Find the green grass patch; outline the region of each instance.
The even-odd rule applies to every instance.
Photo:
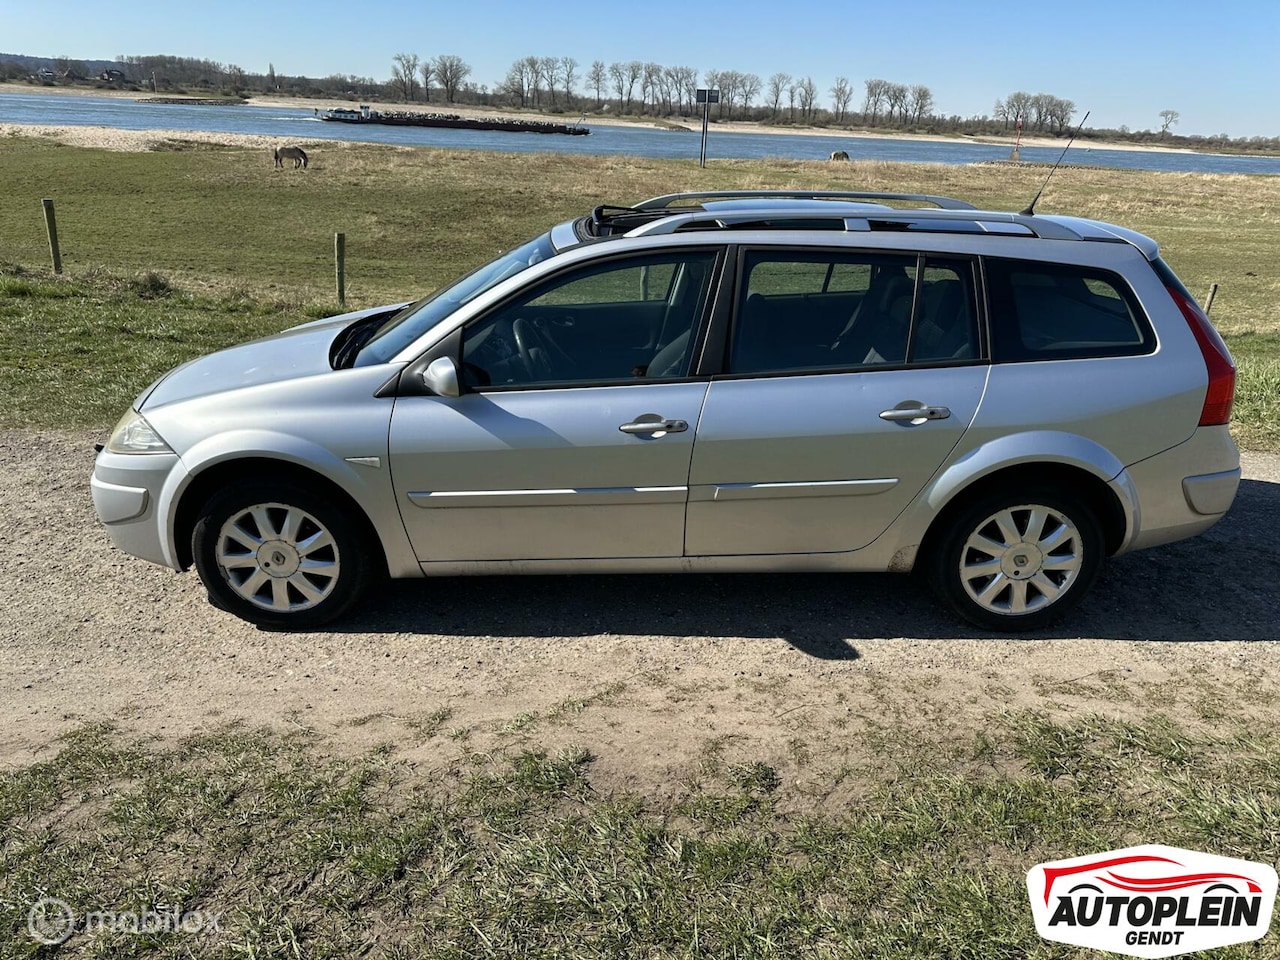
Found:
[[[1250,331],[1225,338],[1237,364],[1236,400],[1233,415],[1233,431],[1241,445],[1254,449],[1280,450],[1280,332],[1260,333]]]
[[[193,357],[274,332],[338,309],[281,298],[268,299],[237,290],[197,293],[176,289],[166,277],[153,271],[119,277],[99,271],[65,279],[27,275],[0,275],[0,376],[6,384],[6,406],[0,414],[0,424],[8,426],[65,427],[108,427],[148,383],[170,368]]]
[[[1093,716],[1062,723],[1036,712],[997,716],[977,739],[958,741],[886,733],[864,796],[854,805],[789,813],[790,789],[769,765],[712,760],[669,802],[596,792],[588,750],[526,747],[502,756],[458,755],[444,777],[413,772],[383,749],[352,759],[333,759],[314,736],[227,728],[166,745],[96,726],[62,738],[56,756],[0,776],[0,955],[39,956],[25,932],[27,910],[40,896],[59,896],[80,912],[170,907],[221,914],[218,933],[76,933],[64,948],[75,955],[158,957],[536,956],[541,957],[1057,957],[1070,951],[1038,941],[1027,906],[1023,874],[1035,862],[1154,840],[1271,863],[1280,856],[1280,737],[1272,730],[1228,729],[1196,734],[1159,717],[1135,724]],[[1222,957],[1277,955],[1269,940],[1262,948],[1224,950]]]

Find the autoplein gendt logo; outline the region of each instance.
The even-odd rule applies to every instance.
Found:
[[[1259,939],[1268,932],[1277,891],[1277,872],[1268,865],[1160,845],[1145,845],[1037,865],[1027,873],[1027,886],[1038,933],[1047,940],[1144,958],[1161,958]]]

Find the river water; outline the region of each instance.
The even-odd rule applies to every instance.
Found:
[[[162,129],[262,135],[297,140],[340,139],[378,143],[516,152],[552,152],[600,155],[629,155],[659,158],[696,158],[699,151],[699,134],[640,127],[594,125],[588,137],[334,123],[319,120],[311,107],[212,106],[141,103],[129,98],[9,94],[0,94],[0,122],[63,125],[97,125],[134,130]],[[708,158],[826,159],[835,150],[846,150],[852,159],[960,164],[1009,158],[1009,147],[964,143],[831,135],[811,136],[760,133],[716,133],[713,124],[708,143]],[[1068,153],[1066,163],[1175,172],[1280,174],[1280,157],[1245,157],[1192,153],[1109,150],[1076,146]],[[1025,161],[1053,162],[1062,148],[1023,148],[1020,155]]]

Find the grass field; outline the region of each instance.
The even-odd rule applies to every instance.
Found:
[[[346,233],[349,305],[356,307],[418,296],[553,224],[602,202],[627,203],[668,191],[722,188],[832,188],[944,193],[995,209],[1020,209],[1037,190],[1045,172],[1039,168],[785,161],[717,161],[702,170],[692,161],[503,154],[331,144],[316,145],[308,171],[275,170],[266,152],[175,141],[151,153],[109,152],[9,136],[0,148],[0,271],[0,371],[16,393],[0,419],[9,424],[105,426],[140,388],[169,366],[207,350],[338,309],[332,291],[333,233]],[[1272,252],[1280,247],[1280,178],[1067,168],[1057,173],[1038,209],[1115,220],[1159,239],[1167,259],[1197,296],[1220,283],[1212,315],[1240,362],[1237,434],[1247,446],[1280,449],[1280,278],[1272,268]],[[72,283],[48,283],[48,254],[40,203],[43,196],[56,199],[63,256]],[[69,403],[49,404],[52,395],[64,397],[72,379],[90,389]]]
[[[733,764],[709,749],[698,772],[666,802],[593,790],[591,754],[573,746],[551,751],[516,740],[492,753],[470,752],[444,720],[422,733],[451,758],[446,775],[429,783],[392,759],[393,747],[335,760],[314,737],[230,727],[168,745],[136,740],[109,728],[88,728],[64,738],[57,755],[0,779],[0,957],[44,957],[25,933],[27,905],[54,891],[78,912],[167,907],[220,915],[216,933],[77,932],[65,947],[74,956],[349,958],[363,955],[397,957],[973,958],[979,960],[1077,956],[1076,952],[1038,940],[1021,878],[1030,865],[1071,851],[1105,850],[1151,839],[1274,863],[1280,854],[1274,804],[1280,792],[1280,743],[1274,730],[1223,725],[1213,734],[1196,734],[1160,717],[1129,724],[1092,716],[1061,723],[1034,711],[993,716],[985,732],[963,740],[920,738],[886,727],[861,731],[875,747],[874,769],[845,771],[868,786],[843,813],[791,809],[791,791],[765,763]],[[1213,954],[1220,958],[1276,956],[1274,938]]]

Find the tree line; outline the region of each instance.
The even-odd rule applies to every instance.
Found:
[[[1015,129],[1057,136],[1067,135],[1077,108],[1073,101],[1053,94],[1016,91],[996,100],[990,115],[964,117],[940,112],[930,87],[875,78],[856,83],[841,75],[825,92],[809,77],[777,72],[764,79],[758,74],[731,69],[700,70],[694,67],[635,60],[581,64],[572,56],[524,56],[513,62],[502,79],[492,87],[474,82],[472,67],[459,55],[394,54],[389,79],[337,73],[321,78],[278,73],[271,63],[264,74],[207,59],[166,55],[122,55],[110,62],[0,54],[0,79],[48,83],[89,83],[102,88],[243,96],[256,92],[292,97],[324,97],[363,101],[435,102],[532,109],[556,113],[587,112],[656,117],[688,117],[700,112],[695,93],[700,86],[720,89],[720,102],[712,108],[712,119],[970,134],[1001,134]],[[1280,152],[1280,137],[1185,136],[1171,132],[1181,119],[1178,110],[1166,109],[1159,112],[1158,129],[1098,128],[1081,131],[1082,139],[1119,140],[1252,152]],[[48,66],[56,77],[36,76],[36,66]]]
[[[995,118],[1002,121],[1006,129],[1010,127],[1060,133],[1067,128],[1077,108],[1072,101],[1043,93],[1031,94],[1021,91],[1017,91],[1000,100],[996,100],[993,110]]]

